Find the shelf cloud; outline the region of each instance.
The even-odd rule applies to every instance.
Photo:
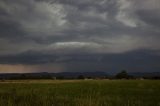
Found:
[[[45,71],[49,72],[70,71],[100,71],[115,72],[125,68],[129,71],[160,71],[160,45],[159,41],[160,37],[160,0],[86,0],[26,0],[1,0],[0,3],[0,72],[22,72],[34,72]]]

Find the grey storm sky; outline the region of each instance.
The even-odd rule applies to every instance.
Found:
[[[0,72],[40,72],[45,71],[50,72],[73,71],[104,71],[112,73],[125,69],[131,72],[143,71],[147,72],[156,71],[160,71],[160,0],[1,0],[0,3]]]

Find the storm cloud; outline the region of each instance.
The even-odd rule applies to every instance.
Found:
[[[13,67],[16,72],[20,66],[29,67],[27,68],[20,68],[18,72],[43,71],[55,72],[64,71],[104,71],[115,72],[122,69],[126,69],[130,71],[160,71],[160,45],[159,41],[160,37],[160,0],[84,0],[76,1],[78,0],[13,0],[1,0],[0,3],[0,72],[13,72],[10,67]]]

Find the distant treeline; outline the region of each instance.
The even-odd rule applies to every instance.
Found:
[[[155,75],[150,74],[146,75],[144,72],[144,74],[140,74],[140,76],[137,72],[137,74],[128,74],[126,70],[122,70],[122,71],[118,73],[115,75],[109,75],[104,72],[70,72],[54,73],[46,73],[48,72],[40,73],[25,73],[21,74],[17,73],[13,74],[0,74],[0,79],[3,80],[15,80],[32,79],[51,79],[55,80],[57,79],[61,80],[66,79],[160,79],[160,73]]]

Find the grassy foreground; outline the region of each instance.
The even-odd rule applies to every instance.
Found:
[[[86,80],[78,81],[46,81],[42,80],[38,81],[33,81],[29,80],[31,81],[14,81],[10,82],[10,81],[0,83],[0,106],[160,106],[160,81],[148,80],[141,80],[143,81],[137,80],[98,80],[84,81]]]

